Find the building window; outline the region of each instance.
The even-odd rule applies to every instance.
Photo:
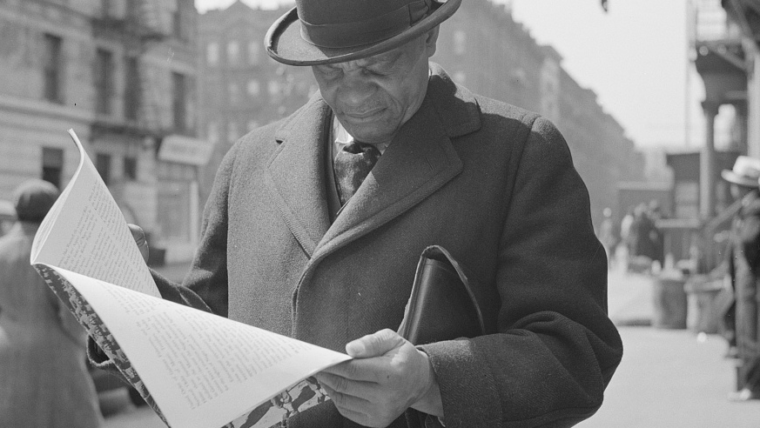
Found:
[[[239,89],[237,84],[235,83],[229,83],[228,88],[228,98],[231,105],[235,105],[238,104],[239,98]]]
[[[62,69],[63,65],[61,52],[62,42],[62,38],[49,34],[44,34],[44,54],[43,63],[44,85],[44,97],[46,100],[58,103],[63,103],[61,83]]]
[[[176,9],[172,13],[172,26],[173,34],[176,38],[180,39],[184,39],[184,32],[182,8],[178,1],[176,4]]]
[[[281,91],[281,86],[279,82],[275,80],[270,80],[268,83],[268,92],[273,102],[279,102]]]
[[[239,133],[237,123],[233,121],[229,121],[227,127],[227,135],[228,133],[227,138],[230,143],[234,143],[239,137]]]
[[[131,21],[138,21],[140,17],[140,5],[138,2],[141,0],[126,0],[125,9],[125,13],[127,18]]]
[[[186,119],[187,115],[186,102],[186,84],[184,75],[176,72],[172,72],[173,102],[173,122],[175,130],[179,132],[184,132],[186,129]]]
[[[58,148],[52,148],[42,147],[42,179],[51,183],[60,189],[61,187],[61,179],[63,167],[63,150]]]
[[[128,57],[126,60],[125,72],[124,109],[124,114],[126,119],[132,121],[137,121],[140,107],[141,95],[141,87],[139,67],[139,63],[137,57]]]
[[[219,140],[219,127],[217,121],[210,121],[208,124],[207,133],[207,137],[208,141],[212,144],[217,144]]]
[[[454,32],[453,39],[453,47],[454,53],[458,55],[462,55],[466,53],[466,32],[462,30],[458,30]]]
[[[207,64],[211,66],[216,66],[219,61],[219,44],[216,42],[212,42],[207,45],[206,54]]]
[[[135,181],[137,178],[137,158],[132,156],[125,156],[123,160],[123,164],[124,176],[128,181]]]
[[[97,153],[96,156],[96,160],[95,164],[96,168],[107,187],[110,183],[111,173],[111,157],[109,154]]]
[[[253,41],[248,43],[248,59],[249,65],[257,65],[259,62],[260,51],[261,47],[260,46],[260,42]]]
[[[95,79],[96,91],[96,105],[97,113],[108,115],[112,113],[111,99],[112,101],[113,75],[113,62],[112,53],[103,49],[98,49],[96,55]]]
[[[124,156],[124,177],[129,181],[133,181],[137,180],[137,158],[133,156]]]
[[[237,41],[229,41],[227,47],[227,59],[230,64],[237,64],[239,60],[239,45]]]
[[[101,0],[101,9],[102,17],[107,18],[112,17],[113,15],[114,10],[114,6],[112,3],[113,0]]]
[[[258,80],[253,79],[248,81],[247,86],[247,92],[249,96],[254,97],[259,95],[260,93],[260,85],[258,81]]]

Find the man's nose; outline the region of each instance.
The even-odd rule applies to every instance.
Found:
[[[349,76],[346,76],[346,78],[340,92],[340,98],[345,104],[351,107],[358,107],[365,104],[374,94],[376,90],[376,86],[365,77],[358,75],[353,75]]]

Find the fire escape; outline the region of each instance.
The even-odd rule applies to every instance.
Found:
[[[715,120],[721,106],[730,105],[734,107],[735,114],[732,132],[732,143],[740,155],[760,156],[760,141],[754,141],[749,135],[750,125],[760,110],[760,85],[752,77],[758,73],[758,44],[760,40],[760,3],[756,0],[694,0],[693,5],[691,44],[694,64],[704,83],[705,95],[702,105],[705,121],[705,142],[700,154],[700,217],[705,223],[702,231],[705,243],[706,266],[708,270],[718,265],[721,258],[719,249],[721,232],[729,227],[731,219],[740,206],[740,200],[720,212],[716,212],[716,185],[719,169],[716,165],[715,134]]]
[[[694,64],[704,83],[705,95],[702,105],[705,121],[705,142],[700,155],[700,215],[705,221],[713,218],[715,214],[716,196],[715,191],[718,174],[716,163],[715,140],[715,119],[722,105],[732,105],[735,109],[737,121],[746,121],[747,109],[747,68],[740,30],[734,22],[729,19],[719,0],[697,0],[694,11],[694,31],[691,42],[694,54]],[[746,136],[740,136],[735,143],[739,152],[747,154]]]
[[[102,13],[92,19],[93,36],[99,39],[114,40],[123,46],[127,56],[137,63],[128,85],[123,96],[129,98],[134,110],[132,117],[127,113],[121,118],[97,114],[92,126],[92,136],[99,136],[116,134],[134,137],[151,137],[158,141],[170,131],[162,119],[164,115],[161,100],[160,84],[155,68],[150,66],[147,54],[152,47],[166,39],[170,34],[163,21],[160,0],[125,0],[121,11],[113,10],[117,3],[112,0],[101,0],[103,6]]]

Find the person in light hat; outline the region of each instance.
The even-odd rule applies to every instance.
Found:
[[[760,398],[760,296],[757,283],[760,275],[760,195],[758,191],[760,176],[760,159],[739,155],[732,169],[722,171],[722,177],[730,183],[732,197],[742,203],[734,218],[731,230],[729,251],[727,255],[728,265],[728,272],[734,292],[734,302],[721,316],[726,328],[725,335],[729,343],[729,355],[738,357],[737,380],[737,391],[730,394],[729,399],[733,401],[743,401]]]
[[[185,304],[201,300],[216,314],[352,355],[354,359],[316,375],[332,399],[289,418],[288,427],[419,427],[568,426],[589,417],[600,407],[605,389],[622,357],[621,337],[607,315],[607,259],[592,226],[588,191],[574,167],[567,143],[554,125],[539,115],[473,93],[454,82],[440,66],[429,61],[439,41],[439,26],[462,6],[462,0],[296,0],[296,6],[273,24],[265,39],[266,50],[275,61],[295,66],[311,66],[320,91],[292,116],[253,131],[236,142],[223,161],[204,214],[203,237],[192,267],[182,287],[157,277],[163,297]],[[414,345],[397,334],[422,250],[431,245],[442,245],[480,280],[474,294],[481,308],[487,335]]]

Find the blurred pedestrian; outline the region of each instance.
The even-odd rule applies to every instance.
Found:
[[[620,242],[619,246],[624,250],[623,259],[626,264],[626,270],[628,270],[628,262],[632,253],[632,247],[630,234],[631,226],[633,222],[634,218],[634,211],[633,207],[629,207],[626,213],[622,219],[620,225]]]
[[[642,273],[651,271],[652,263],[656,256],[656,250],[652,239],[652,235],[655,231],[654,221],[649,217],[647,204],[642,203],[637,205],[634,211],[633,220],[630,226],[628,234],[629,248],[629,256],[628,260],[629,266],[629,270]]]
[[[610,208],[605,208],[603,211],[603,218],[597,234],[600,241],[603,245],[607,254],[608,262],[608,268],[613,268],[615,257],[615,248],[617,243],[617,239],[614,228],[614,223],[612,217],[612,212]]]
[[[40,180],[31,180],[21,184],[14,192],[14,204],[18,219],[7,235],[0,238],[0,427],[93,428],[102,424],[96,393],[85,364],[85,332],[67,308],[63,305],[30,264],[30,254],[33,239],[43,218],[58,197],[58,190],[50,183]]]
[[[653,199],[649,202],[647,214],[650,221],[648,235],[647,237],[649,241],[652,261],[658,264],[661,269],[664,264],[664,236],[662,231],[657,225],[658,220],[662,219],[663,216],[659,202],[655,199]]]
[[[735,343],[730,342],[730,346],[736,346],[738,358],[737,381],[737,391],[728,397],[732,400],[742,401],[760,398],[760,320],[758,308],[758,284],[760,269],[760,195],[758,191],[758,179],[760,179],[760,160],[740,155],[732,170],[723,170],[722,177],[730,183],[731,195],[742,203],[732,223],[729,251],[729,273],[735,296],[734,308],[722,315],[735,325]]]

